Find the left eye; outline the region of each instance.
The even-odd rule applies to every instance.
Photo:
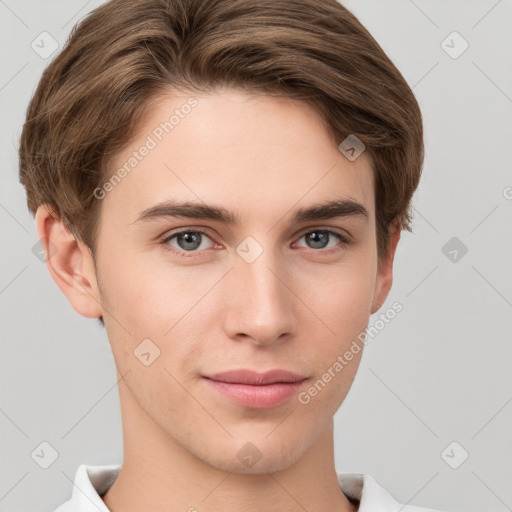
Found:
[[[326,249],[329,239],[331,239],[333,235],[340,241],[345,242],[345,239],[339,234],[331,230],[315,230],[304,234],[300,239],[304,238],[313,245],[309,248],[318,249]]]

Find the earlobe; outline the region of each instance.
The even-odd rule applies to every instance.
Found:
[[[374,292],[374,297],[371,309],[371,314],[377,312],[385,301],[391,288],[393,279],[393,263],[397,245],[400,238],[401,231],[399,227],[393,227],[390,237],[388,253],[385,258],[378,262],[378,266],[377,275]]]
[[[102,315],[102,309],[99,300],[99,294],[92,256],[86,245],[76,240],[73,234],[65,224],[53,211],[48,205],[41,205],[37,210],[35,217],[37,231],[41,246],[45,253],[46,265],[53,279],[67,298],[74,309],[83,316],[90,318],[96,318]]]

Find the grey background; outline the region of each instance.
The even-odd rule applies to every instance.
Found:
[[[398,300],[405,309],[368,343],[356,381],[335,418],[337,470],[370,473],[400,501],[452,511],[512,511],[512,432],[511,311],[512,305],[511,174],[512,106],[512,0],[478,0],[347,0],[342,2],[360,18],[398,67],[413,88],[424,114],[427,151],[423,178],[415,198],[414,234],[404,232],[397,251],[394,286],[381,312]],[[31,48],[31,42],[45,30],[62,46],[75,22],[102,2],[77,0],[57,1],[0,0],[0,110],[1,150],[0,217],[1,233],[0,298],[1,302],[0,511],[50,511],[69,497],[78,464],[106,464],[122,462],[122,436],[115,370],[105,331],[94,321],[76,314],[47,272],[46,266],[31,252],[38,239],[34,222],[26,207],[24,191],[18,181],[16,151],[28,102],[47,62]],[[469,43],[469,48],[455,60],[446,53],[440,43],[455,30]],[[30,455],[45,440],[58,452],[58,458],[46,471]],[[469,252],[454,262],[445,245],[454,236]],[[452,52],[460,48],[460,41],[447,39]],[[470,457],[456,469],[448,466],[460,463],[464,449]]]

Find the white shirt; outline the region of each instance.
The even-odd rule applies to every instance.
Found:
[[[105,494],[118,476],[121,465],[89,466],[82,464],[77,469],[71,498],[59,506],[54,512],[111,512],[100,497]],[[367,474],[337,473],[341,489],[348,498],[359,502],[358,512],[437,512],[433,509],[399,504],[384,488],[379,485],[373,477]]]

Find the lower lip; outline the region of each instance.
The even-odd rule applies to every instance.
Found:
[[[234,402],[242,406],[258,409],[270,408],[278,405],[284,402],[296,394],[306,379],[297,382],[289,383],[284,382],[264,385],[251,385],[236,383],[228,383],[205,378],[204,380],[217,391]]]

